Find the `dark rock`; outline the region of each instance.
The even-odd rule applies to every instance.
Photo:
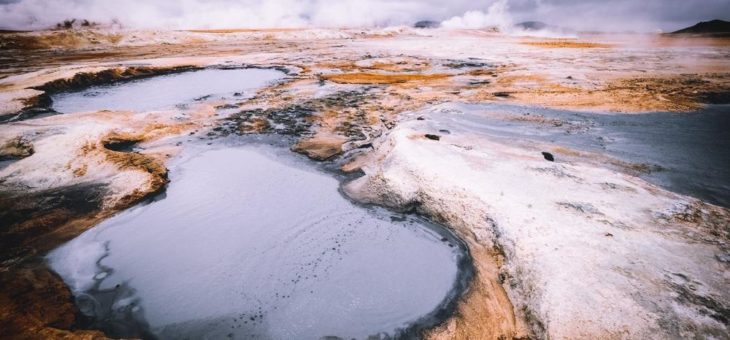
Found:
[[[421,116],[416,118],[418,119],[417,120],[421,121],[425,120],[425,118]]]
[[[462,60],[450,60],[449,62],[444,64],[443,66],[456,69],[469,68],[475,68],[490,67],[491,65],[487,63],[478,61],[470,60],[466,61]]]
[[[491,83],[491,81],[489,80],[470,80],[469,83],[469,85],[475,86],[478,85],[487,85]]]
[[[448,134],[450,134],[450,131],[445,129],[442,129],[438,131],[441,133]]]
[[[425,137],[431,140],[439,141],[441,137],[437,135],[431,134],[425,134]]]
[[[218,109],[237,109],[238,107],[237,105],[231,104],[222,104],[224,105],[219,105],[214,108]]]
[[[546,161],[547,160],[553,162],[554,162],[554,157],[551,153],[547,152],[542,152],[542,154]]]
[[[498,97],[508,97],[511,95],[507,92],[495,92],[494,94],[493,92],[493,96]]]
[[[134,151],[135,146],[139,143],[139,140],[118,140],[110,139],[112,140],[107,140],[103,142],[103,146],[107,149],[114,151],[121,152],[130,152]]]
[[[62,22],[57,24],[57,28],[60,28],[69,29],[73,28],[74,24],[76,21],[76,19],[67,19]]]

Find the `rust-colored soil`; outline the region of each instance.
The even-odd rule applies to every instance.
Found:
[[[109,33],[101,33],[93,31],[60,30],[58,31],[50,31],[45,34],[25,34],[21,32],[13,34],[6,34],[0,35],[0,47],[16,49],[33,50],[52,48],[71,48],[84,47],[101,43],[111,44],[115,44],[119,43],[123,36],[121,34]]]
[[[567,40],[556,40],[552,41],[524,41],[520,44],[527,45],[536,47],[549,48],[577,48],[581,49],[596,48],[609,48],[613,47],[612,45],[603,43],[585,42],[581,41]]]
[[[539,75],[510,75],[498,78],[493,86],[482,89],[472,95],[472,100],[494,100],[495,93],[514,101],[550,107],[596,111],[625,112],[629,113],[634,112],[693,111],[701,108],[706,104],[726,104],[730,97],[730,73],[708,73],[706,74],[688,74],[647,77],[627,77],[608,80],[605,85],[589,89],[555,82]]]
[[[495,260],[500,256],[492,252],[475,242],[471,242],[469,248],[475,264],[476,274],[469,288],[457,308],[456,315],[438,327],[426,333],[425,338],[435,340],[505,339],[527,339],[526,331],[514,314],[513,307],[499,280],[499,267]]]
[[[0,335],[0,339],[106,339],[102,332],[94,331],[74,330],[75,318],[75,311],[71,293],[62,280],[40,263],[25,265],[21,268],[9,271],[0,272]]]
[[[293,151],[304,154],[313,159],[323,161],[331,158],[342,153],[342,146],[347,140],[341,137],[315,136],[315,137],[303,139],[292,147]]]
[[[233,28],[229,29],[202,29],[188,30],[188,32],[201,33],[223,34],[232,33],[238,33],[259,32],[287,32],[300,31],[304,29],[300,28],[288,28],[266,29],[248,29]]]
[[[359,72],[355,73],[322,75],[323,79],[342,84],[394,84],[410,82],[421,82],[444,79],[450,76],[447,74],[388,74],[372,73]]]

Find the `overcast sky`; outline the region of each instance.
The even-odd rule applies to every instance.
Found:
[[[515,23],[528,20],[535,20],[580,30],[637,31],[675,30],[698,22],[713,19],[730,20],[730,0],[156,0],[0,0],[0,28],[13,29],[35,29],[48,27],[65,19],[75,18],[107,23],[116,20],[129,28],[199,28],[264,27],[301,27],[305,26],[336,27],[382,26],[407,24],[426,19],[442,21],[462,16],[472,10],[470,16],[448,21],[457,24],[481,25]]]

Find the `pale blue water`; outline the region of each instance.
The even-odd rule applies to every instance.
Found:
[[[177,105],[193,103],[196,99],[201,100],[226,96],[231,97],[238,92],[242,96],[250,96],[256,89],[282,78],[283,72],[267,69],[205,69],[201,70],[166,75],[103,86],[95,86],[81,91],[60,93],[52,96],[52,107],[56,112],[67,113],[107,110],[120,110],[145,111],[172,108]]]
[[[123,212],[90,230],[51,253],[48,257],[53,269],[59,273],[74,291],[83,312],[107,321],[95,325],[118,336],[140,336],[139,330],[122,322],[131,314],[148,323],[151,334],[164,339],[195,338],[254,337],[268,339],[318,339],[324,336],[364,339],[372,335],[395,335],[440,308],[444,302],[455,297],[460,263],[464,260],[465,250],[452,238],[420,219],[405,216],[395,219],[386,210],[357,206],[338,193],[339,181],[315,169],[310,162],[287,155],[289,150],[263,146],[207,147],[191,148],[172,167],[171,182],[164,199]]]

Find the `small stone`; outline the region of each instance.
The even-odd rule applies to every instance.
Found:
[[[441,137],[437,135],[431,134],[425,134],[425,137],[431,140],[438,141],[439,141]]]
[[[610,233],[607,233],[603,236],[609,237],[613,237],[614,235]]]
[[[542,152],[542,154],[546,161],[547,160],[553,162],[554,162],[554,157],[551,153],[547,152]]]

